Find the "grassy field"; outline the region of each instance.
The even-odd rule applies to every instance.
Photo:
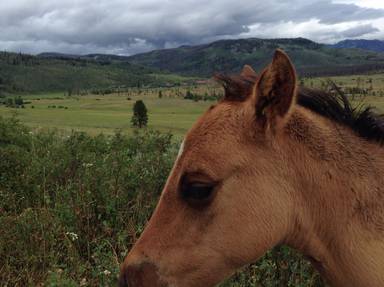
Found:
[[[0,115],[9,116],[16,114],[21,121],[34,129],[48,129],[53,128],[57,129],[61,132],[67,133],[73,130],[84,131],[92,135],[96,135],[100,133],[112,134],[118,129],[125,133],[131,133],[132,129],[131,125],[132,107],[136,100],[142,99],[147,107],[149,119],[148,127],[164,132],[170,132],[177,137],[182,136],[191,126],[198,116],[202,114],[214,101],[201,101],[197,102],[190,100],[183,99],[187,89],[194,93],[203,94],[202,87],[179,88],[161,89],[163,97],[160,100],[159,94],[160,89],[143,89],[141,90],[133,89],[126,93],[107,95],[97,95],[75,96],[69,97],[62,94],[48,94],[36,95],[24,97],[25,100],[32,101],[22,109],[8,108],[4,106],[0,106]],[[210,87],[204,86],[204,90],[212,90],[216,89],[219,93],[219,88]]]
[[[379,93],[382,92],[384,93],[384,72],[381,73],[361,75],[343,76],[331,77],[309,78],[303,79],[305,85],[309,87],[311,86],[316,87],[321,87],[323,82],[324,83],[329,79],[333,81],[338,85],[342,87],[359,87],[365,89],[371,90],[371,92]]]
[[[164,132],[170,132],[179,138],[185,134],[195,121],[214,101],[199,101],[185,100],[184,96],[188,90],[195,94],[202,95],[216,95],[222,92],[220,86],[209,84],[186,87],[180,87],[156,89],[131,89],[127,92],[119,94],[104,95],[66,96],[62,93],[45,94],[24,96],[25,100],[32,101],[22,109],[8,108],[0,105],[0,115],[9,116],[16,114],[23,123],[34,129],[56,129],[60,132],[67,134],[72,130],[83,131],[95,136],[100,133],[112,134],[118,129],[127,134],[132,132],[131,121],[133,103],[141,98],[147,106],[149,119],[148,127]],[[353,95],[353,99],[358,103],[362,102],[377,107],[379,111],[384,112],[384,74],[333,77],[329,78],[344,88],[358,87],[368,92],[366,96]],[[302,80],[306,86],[320,88],[326,84],[327,78],[311,78]],[[159,98],[159,90],[163,96]]]
[[[170,131],[177,135],[183,135],[193,122],[206,108],[210,104],[205,102],[197,103],[181,99],[158,99],[146,97],[133,97],[129,102],[125,97],[112,95],[101,98],[96,96],[87,96],[76,99],[66,99],[60,100],[45,98],[38,101],[32,101],[35,108],[33,109],[29,106],[24,109],[19,109],[15,110],[4,107],[0,108],[0,114],[11,115],[16,112],[20,120],[29,126],[39,129],[44,128],[56,128],[62,131],[67,131],[74,130],[85,131],[93,135],[101,133],[112,134],[116,129],[120,129],[124,132],[131,132],[131,125],[132,107],[136,99],[143,99],[148,109],[149,117],[149,127],[162,131]],[[68,109],[56,108],[47,108],[52,105],[68,107]]]
[[[384,73],[363,75],[343,76],[323,78],[304,78],[302,82],[306,87],[320,88],[320,89],[325,87],[328,80],[331,80],[344,90],[349,97],[357,104],[363,104],[372,106],[377,108],[378,112],[384,112]],[[358,92],[355,94],[350,94],[347,92],[353,88],[357,88],[366,93],[362,95],[362,94]]]

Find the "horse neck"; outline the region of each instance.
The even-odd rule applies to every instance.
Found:
[[[293,195],[295,204],[292,220],[292,232],[288,235],[286,243],[298,249],[310,258],[319,271],[335,285],[345,286],[349,284],[356,286],[370,282],[371,286],[383,284],[384,280],[384,264],[380,265],[381,258],[375,261],[376,255],[383,257],[384,253],[384,246],[383,242],[384,232],[384,148],[375,143],[368,142],[355,135],[353,131],[332,122],[303,109],[299,109],[293,116],[287,127],[291,145],[288,145],[287,160],[292,162],[292,181],[297,192]],[[376,270],[380,276],[372,276],[372,270]]]

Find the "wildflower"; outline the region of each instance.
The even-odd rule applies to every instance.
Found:
[[[88,168],[93,166],[93,163],[83,163],[83,167],[84,167]]]
[[[76,241],[78,239],[78,235],[76,233],[72,232],[66,232],[66,235],[70,237],[69,238],[73,241]]]
[[[103,274],[107,276],[111,274],[111,271],[107,270],[105,270],[104,269]]]

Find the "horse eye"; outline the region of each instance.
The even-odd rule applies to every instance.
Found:
[[[213,184],[201,183],[186,183],[188,184],[183,184],[181,192],[182,194],[183,199],[194,202],[198,203],[199,202],[203,202],[209,200],[214,189],[214,185]]]

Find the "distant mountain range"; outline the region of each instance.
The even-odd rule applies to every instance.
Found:
[[[384,41],[378,40],[372,40],[358,39],[354,40],[346,39],[348,40],[344,40],[332,45],[330,45],[330,47],[339,48],[355,48],[379,52],[384,52]]]
[[[190,82],[195,80],[181,76],[172,74],[152,68],[146,67],[121,60],[118,56],[100,55],[102,56],[82,56],[53,53],[47,53],[37,56],[16,53],[0,52],[0,99],[3,94],[33,93],[50,92],[69,92],[78,93],[88,89],[102,93],[116,89],[117,87],[160,86],[176,85],[184,82]]]
[[[292,59],[300,76],[326,76],[363,73],[369,71],[384,71],[384,53],[366,50],[360,47],[359,49],[340,48],[336,45],[332,46],[316,43],[305,38],[282,39],[265,39],[249,38],[251,39],[222,40],[207,44],[194,46],[182,46],[178,48],[158,50],[131,56],[123,56],[102,54],[74,55],[55,53],[44,53],[34,56],[14,53],[0,52],[0,96],[3,90],[7,93],[22,93],[91,89],[100,89],[121,86],[148,86],[171,85],[194,81],[198,78],[209,78],[216,72],[236,73],[246,64],[252,65],[256,70],[260,70],[269,63],[276,48],[280,48],[286,51]],[[368,44],[364,47],[373,47]]]
[[[54,59],[76,59],[87,60],[92,61],[93,60],[97,62],[112,62],[110,61],[119,62],[129,62],[129,56],[124,56],[109,54],[94,54],[80,55],[68,54],[52,52],[44,52],[46,53],[41,53],[37,55],[39,58]]]
[[[349,73],[363,72],[369,70],[384,68],[384,53],[380,53],[366,50],[348,49],[336,49],[324,44],[319,44],[304,38],[282,39],[264,39],[251,38],[247,39],[227,40],[217,41],[209,44],[194,46],[184,46],[173,49],[156,50],[151,52],[136,55],[129,57],[129,62],[176,73],[186,75],[194,75],[207,77],[212,75],[215,72],[232,72],[239,71],[244,64],[251,64],[255,69],[259,70],[269,62],[273,53],[276,48],[280,48],[286,51],[292,59],[298,71],[302,75],[331,75]]]
[[[292,59],[299,73],[305,76],[350,74],[372,70],[384,69],[384,54],[380,53],[380,44],[384,46],[383,41],[375,40],[346,40],[333,45],[320,44],[304,38],[268,39],[248,38],[250,39],[221,40],[207,44],[194,46],[182,46],[178,48],[157,50],[130,56],[123,56],[103,54],[75,55],[70,55],[55,53],[43,53],[38,56],[42,58],[78,59],[103,63],[114,62],[134,64],[154,69],[182,75],[202,77],[209,77],[216,72],[226,72],[230,73],[239,71],[244,64],[249,64],[258,70],[268,64],[275,49],[280,48],[286,51]],[[360,48],[358,50],[349,48]]]

